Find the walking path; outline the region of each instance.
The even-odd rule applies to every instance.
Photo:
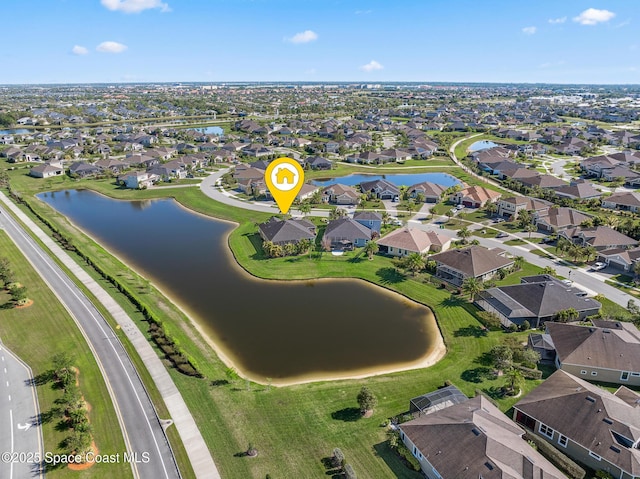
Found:
[[[11,201],[4,194],[0,193],[0,201],[6,205],[16,216],[65,266],[98,300],[106,309],[123,330],[141,358],[163,399],[185,447],[196,477],[204,479],[219,479],[220,476],[206,444],[185,402],[159,357],[135,324],[118,303],[39,227]]]

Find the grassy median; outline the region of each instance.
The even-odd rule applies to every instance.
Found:
[[[4,231],[0,231],[0,248],[1,256],[8,258],[17,281],[28,287],[28,297],[34,301],[32,305],[23,309],[9,308],[7,302],[0,306],[0,337],[6,346],[29,364],[35,377],[44,377],[52,367],[51,358],[57,353],[66,352],[75,358],[74,364],[79,368],[79,388],[92,409],[89,415],[95,442],[101,454],[112,454],[125,452],[124,442],[119,427],[113,427],[117,422],[113,406],[101,373],[85,340],[66,310]],[[63,393],[54,387],[50,380],[37,386],[40,409],[45,421],[43,426],[44,452],[69,453],[59,445],[70,433],[63,428],[60,416],[51,413],[57,408],[56,401]],[[82,478],[131,478],[131,468],[126,464],[97,464],[82,473]],[[63,468],[47,471],[47,478],[79,478],[79,473]]]

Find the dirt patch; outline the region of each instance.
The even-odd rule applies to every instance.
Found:
[[[72,463],[68,464],[68,469],[75,471],[81,471],[89,469],[95,465],[95,459],[94,460],[88,461],[80,464]],[[92,456],[94,459],[99,453],[99,451],[95,443],[96,442],[92,442],[91,447]]]
[[[15,306],[15,309],[24,309],[29,307],[33,305],[34,303],[34,301],[30,299],[28,299],[24,304]]]

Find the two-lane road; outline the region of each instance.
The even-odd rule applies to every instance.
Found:
[[[138,462],[130,462],[134,478],[165,479],[174,479],[180,476],[170,445],[151,401],[131,361],[122,345],[104,318],[91,302],[67,275],[42,249],[7,212],[4,208],[0,206],[0,225],[14,241],[72,315],[86,339],[101,370],[116,410],[116,417],[112,418],[114,426],[122,429],[127,450],[130,454],[137,453]]]
[[[30,369],[0,343],[0,432],[0,478],[11,479],[43,478],[43,474],[40,465],[42,453],[41,430],[37,420],[39,412],[37,399]]]

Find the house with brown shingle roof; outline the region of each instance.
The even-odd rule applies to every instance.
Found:
[[[636,192],[617,192],[608,197],[602,199],[602,207],[607,208],[618,209],[625,211],[630,211],[636,213],[640,210],[640,194]]]
[[[604,226],[600,226],[588,228],[578,226],[574,228],[568,228],[559,234],[566,239],[582,246],[592,246],[599,251],[617,248],[626,249],[639,245],[637,241],[609,227]]]
[[[377,242],[381,247],[381,252],[394,256],[403,257],[413,253],[425,254],[429,252],[437,252],[449,250],[451,239],[445,236],[439,234],[434,231],[425,231],[408,227],[404,227],[393,231],[382,238]]]
[[[594,187],[592,183],[587,180],[582,179],[580,180],[573,181],[568,185],[553,189],[557,197],[564,198],[584,200],[594,198],[598,198],[602,196],[602,193]]]
[[[519,196],[515,196],[513,197],[503,198],[498,201],[498,215],[507,218],[516,218],[519,211],[522,210],[532,211],[536,214],[540,215],[545,213],[552,205],[552,203],[547,201],[534,198]]]
[[[610,473],[613,477],[623,479],[638,479],[640,475],[640,450],[637,446],[640,442],[640,395],[623,386],[613,393],[589,383],[562,370],[558,370],[524,398],[514,405],[514,418],[517,423],[541,437],[569,457],[595,470],[602,470]]]
[[[546,324],[547,332],[552,339],[556,350],[556,367],[584,379],[633,386],[640,386],[640,332],[631,322],[593,321],[594,326],[590,327],[550,322]]]
[[[411,198],[416,198],[419,193],[422,194],[426,203],[438,203],[441,199],[443,194],[447,188],[439,184],[434,183],[425,181],[414,185],[410,186],[407,191]]]
[[[461,479],[535,478],[540,479],[561,479],[565,476],[522,438],[525,431],[506,416],[484,396],[479,395],[474,398],[439,409],[398,426],[401,439],[420,464],[423,473],[430,479],[452,478]]]
[[[436,262],[436,277],[455,285],[460,286],[466,278],[473,277],[481,281],[485,281],[492,278],[499,269],[510,267],[514,264],[514,260],[505,256],[505,251],[499,248],[488,249],[481,246],[472,246],[465,248],[452,250],[437,254],[430,258]]]
[[[360,193],[351,186],[339,184],[334,184],[325,187],[322,191],[323,202],[341,205],[358,205],[360,198]]]
[[[628,249],[616,248],[604,250],[598,252],[598,259],[603,261],[609,266],[621,269],[625,271],[631,271],[634,265],[634,263],[640,260],[640,248],[636,247],[637,248]]]
[[[258,225],[260,235],[264,241],[269,241],[277,245],[292,244],[296,244],[305,239],[315,242],[316,234],[316,229],[314,224],[305,219],[291,219],[283,220],[276,217],[271,217],[268,221]]]
[[[479,208],[485,206],[487,203],[496,201],[501,197],[501,193],[479,186],[472,186],[463,189],[455,193],[451,198],[454,203],[461,204],[466,207],[475,208]]]
[[[536,226],[541,229],[550,232],[555,232],[569,228],[579,226],[585,221],[590,219],[591,217],[572,208],[560,207],[552,207],[536,216],[535,221]]]

